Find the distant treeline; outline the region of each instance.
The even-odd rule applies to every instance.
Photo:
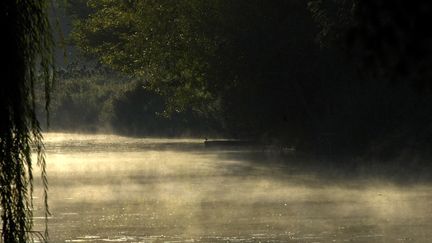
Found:
[[[90,68],[86,66],[79,66],[75,63],[67,68],[56,71],[58,79],[54,87],[49,113],[49,130],[54,131],[92,132],[112,132],[125,135],[136,136],[207,136],[211,134],[217,134],[214,128],[204,119],[199,117],[191,112],[173,113],[168,116],[165,110],[166,99],[152,90],[145,88],[145,82],[121,75],[105,68]],[[46,126],[46,111],[44,110],[43,89],[39,88],[38,91],[41,98],[37,103],[39,120]]]
[[[432,98],[427,81],[430,76],[431,48],[423,43],[423,37],[413,34],[424,13],[416,8],[405,8],[403,1],[397,1],[391,6],[385,1],[334,1],[330,2],[294,0],[203,1],[199,0],[167,1],[125,1],[103,0],[96,1],[70,0],[67,7],[68,13],[74,18],[71,39],[84,56],[121,75],[117,76],[92,75],[88,77],[67,78],[62,81],[52,111],[53,124],[58,121],[59,127],[89,126],[97,130],[103,124],[120,133],[145,135],[220,134],[226,136],[294,146],[298,149],[319,154],[394,156],[407,151],[414,154],[427,151],[432,142]],[[134,78],[123,81],[121,74]],[[404,26],[408,20],[413,26]],[[423,33],[429,34],[430,30],[423,29]]]

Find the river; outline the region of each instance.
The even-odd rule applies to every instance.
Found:
[[[295,156],[287,157],[268,151],[238,150],[230,148],[206,149],[200,139],[166,139],[130,138],[111,135],[87,135],[60,133],[47,133],[45,137],[47,152],[49,183],[49,203],[52,215],[49,219],[49,230],[51,242],[298,242],[432,242],[432,188],[425,183],[413,183],[409,185],[402,185],[377,178],[333,179],[318,170],[301,170]],[[42,230],[40,183],[36,181],[35,202],[35,230]]]

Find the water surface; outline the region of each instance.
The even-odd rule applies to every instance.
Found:
[[[45,134],[46,140],[50,189],[49,193],[52,216],[49,220],[50,242],[281,242],[431,242],[432,232],[432,188],[424,183],[405,186],[381,179],[361,178],[343,181],[323,176],[319,170],[301,170],[295,156],[283,158],[273,151],[256,151],[249,149],[240,150],[232,148],[206,149],[200,139],[149,139],[129,138],[111,135],[87,135],[56,133]],[[35,229],[42,229],[43,220],[40,216],[40,198],[36,198]]]

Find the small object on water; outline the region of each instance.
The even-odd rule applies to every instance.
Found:
[[[245,146],[257,146],[261,145],[257,142],[248,140],[207,140],[207,138],[204,142],[204,145],[207,147],[232,146],[236,146],[234,147],[240,146],[244,147]]]

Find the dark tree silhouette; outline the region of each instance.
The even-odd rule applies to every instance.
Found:
[[[332,1],[312,0],[307,3],[320,29],[318,37],[322,45],[341,45],[347,47],[357,58],[361,63],[364,70],[368,70],[381,77],[395,81],[405,80],[420,88],[430,87],[430,81],[432,77],[431,65],[432,61],[432,32],[428,24],[432,8],[432,3],[428,1],[418,1],[414,2],[399,0],[392,1],[382,0],[336,0]]]
[[[361,45],[364,64],[371,68],[376,72],[385,76],[395,81],[407,80],[419,88],[423,88],[430,87],[430,81],[432,77],[432,32],[428,23],[432,12],[432,3],[429,1],[420,1],[412,2],[400,0],[393,1],[377,0],[368,0],[364,1],[359,1],[354,13],[355,22],[353,27],[349,32],[348,40],[354,44]]]
[[[0,22],[2,33],[2,39],[1,52],[3,61],[1,67],[2,82],[0,90],[0,196],[2,230],[1,234],[3,242],[13,243],[18,242],[28,242],[31,236],[32,226],[33,161],[30,156],[33,150],[37,155],[36,163],[41,167],[44,189],[45,217],[49,214],[47,203],[47,180],[45,166],[44,148],[41,131],[35,113],[35,100],[34,87],[37,82],[45,82],[46,107],[49,103],[49,91],[52,85],[53,76],[51,71],[53,62],[52,48],[53,44],[47,12],[49,1],[42,0],[38,1],[30,0],[5,0],[0,2]],[[43,238],[47,238],[47,229]]]

